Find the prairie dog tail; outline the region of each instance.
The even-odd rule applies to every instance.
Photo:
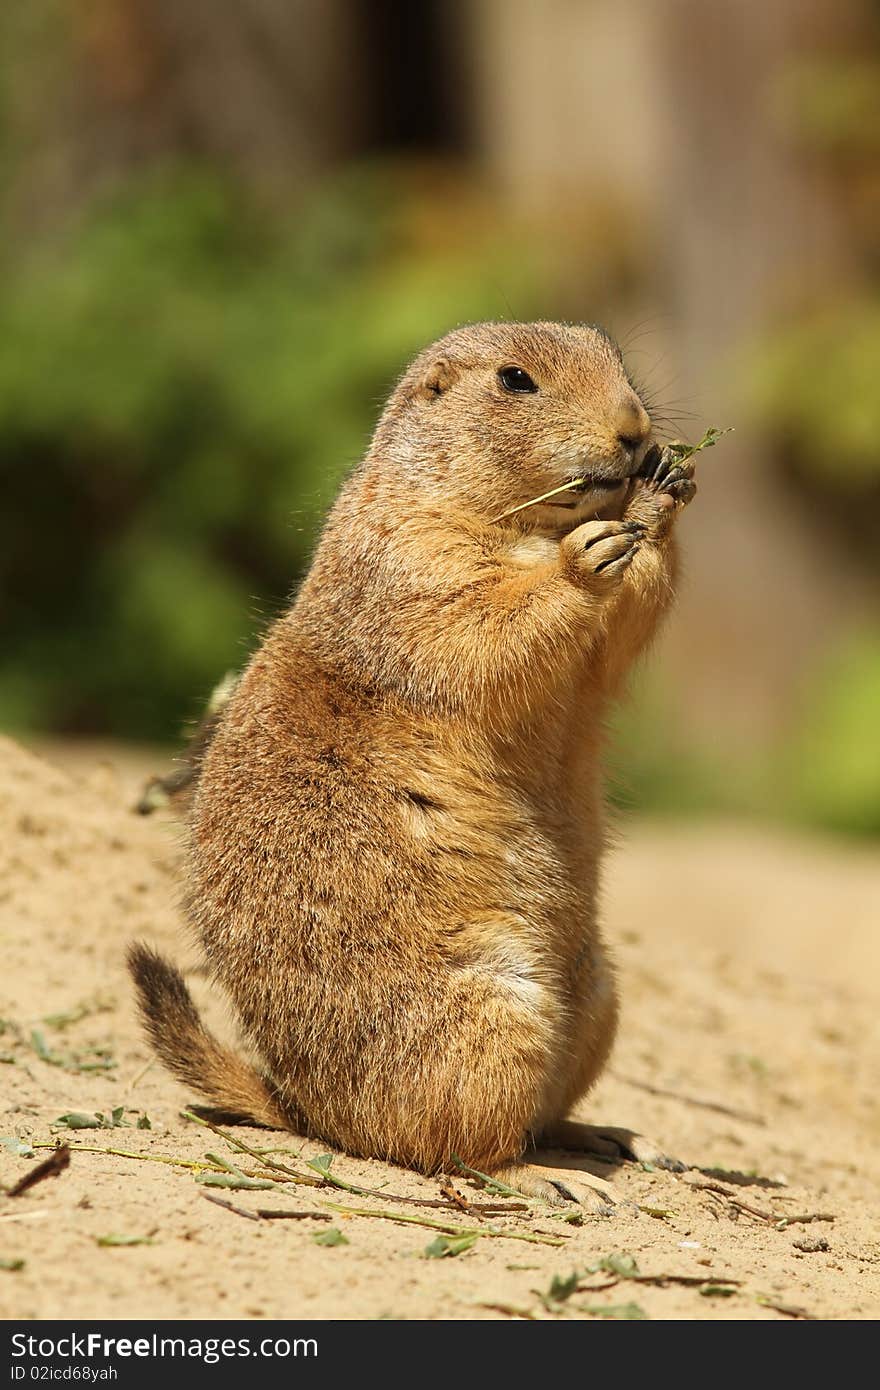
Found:
[[[169,1070],[181,1080],[197,1089],[219,1108],[263,1126],[288,1130],[295,1127],[295,1119],[286,1110],[273,1086],[233,1052],[221,1044],[205,1028],[181,973],[162,957],[141,943],[132,943],[126,959],[136,987],[142,1020],[156,1053]]]

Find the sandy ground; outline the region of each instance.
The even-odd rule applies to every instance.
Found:
[[[0,1314],[6,1317],[476,1318],[634,1316],[657,1318],[868,1318],[880,1315],[880,1184],[875,1163],[880,1127],[880,862],[875,851],[754,828],[626,825],[608,868],[605,916],[621,969],[625,1014],[612,1068],[591,1098],[584,1118],[641,1130],[693,1167],[680,1176],[630,1163],[594,1168],[611,1179],[619,1202],[610,1218],[557,1211],[534,1201],[524,1210],[483,1216],[400,1202],[398,1196],[440,1201],[440,1182],[339,1154],[332,1170],[350,1184],[382,1190],[381,1197],[287,1183],[269,1191],[224,1190],[199,1184],[193,1167],[136,1158],[200,1161],[208,1152],[255,1172],[260,1165],[180,1114],[190,1096],[151,1061],[134,1019],[121,955],[130,937],[145,936],[196,967],[176,909],[176,848],[170,820],[137,818],[128,810],[143,767],[126,751],[118,771],[91,750],[49,749],[46,761],[0,741],[0,1014],[4,1021],[0,1044],[0,1181],[8,1190],[63,1138],[74,1150],[68,1169],[18,1196],[0,1196]],[[322,1146],[237,1126],[234,1136],[305,1173]],[[482,1232],[470,1248],[437,1259],[424,1254],[438,1233],[413,1218]],[[252,1213],[260,1207],[316,1213],[304,1220],[250,1220],[205,1200],[209,1193]],[[72,1111],[109,1116],[123,1106],[115,1129],[64,1129],[57,1118]],[[226,1027],[222,1008],[196,973],[192,984],[215,1022]],[[468,1202],[499,1201],[458,1180]],[[332,1228],[348,1243],[316,1244]]]

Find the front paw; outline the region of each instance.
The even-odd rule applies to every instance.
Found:
[[[642,521],[630,519],[621,521],[592,521],[584,523],[566,536],[561,544],[562,555],[571,577],[580,584],[598,594],[604,594],[616,588],[635,558],[648,529]]]
[[[656,539],[665,535],[678,512],[692,500],[696,492],[693,459],[679,461],[674,449],[668,446],[662,449],[655,444],[647,453],[632,487],[632,491],[624,509],[624,519],[638,522],[646,527],[649,538]]]
[[[655,444],[646,454],[639,472],[639,478],[643,480],[646,489],[659,497],[666,496],[671,497],[676,505],[683,506],[689,504],[696,492],[696,485],[694,481],[695,455],[681,461],[674,446],[661,447]]]

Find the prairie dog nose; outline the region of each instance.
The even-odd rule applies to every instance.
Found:
[[[626,447],[635,450],[647,439],[652,422],[638,397],[633,391],[628,391],[619,398],[616,417],[616,430],[619,441]]]

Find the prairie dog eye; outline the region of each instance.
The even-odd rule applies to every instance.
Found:
[[[498,378],[501,385],[506,391],[517,394],[534,393],[538,391],[538,387],[529,375],[522,369],[516,366],[508,366],[498,370]]]

